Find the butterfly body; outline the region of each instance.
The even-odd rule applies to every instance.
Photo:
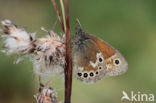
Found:
[[[73,52],[74,70],[74,74],[77,79],[82,81],[86,83],[94,83],[102,79],[106,76],[116,76],[122,74],[127,71],[128,64],[127,63],[123,56],[115,49],[110,45],[102,40],[90,34],[83,32],[81,28],[79,27],[76,28],[76,33],[73,39]]]

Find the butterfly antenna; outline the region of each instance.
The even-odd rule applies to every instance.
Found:
[[[77,27],[78,25],[81,29],[82,27],[82,26],[78,18],[76,18]]]
[[[77,27],[76,25],[75,31],[76,29],[76,34],[82,34],[82,27],[78,18],[76,20]]]

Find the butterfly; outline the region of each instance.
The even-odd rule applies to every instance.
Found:
[[[86,83],[95,83],[100,80],[104,78],[106,76],[115,76],[120,75],[126,72],[128,68],[128,65],[125,59],[120,52],[113,47],[111,45],[95,36],[90,34],[83,31],[80,26],[77,26],[76,29],[76,33],[73,37],[72,45],[73,53],[73,60],[74,76],[79,80]]]

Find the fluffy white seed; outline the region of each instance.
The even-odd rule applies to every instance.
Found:
[[[46,76],[50,75],[54,75],[59,73],[63,73],[64,69],[65,61],[65,46],[63,38],[60,37],[55,33],[51,31],[48,31],[44,29],[44,31],[48,32],[49,35],[44,38],[41,38],[37,39],[35,43],[36,47],[36,55],[33,61],[34,65],[35,74],[36,73],[40,75],[46,75]]]
[[[5,28],[4,33],[6,34],[1,36],[6,39],[4,41],[5,48],[7,48],[7,50],[6,50],[8,54],[20,54],[24,55],[29,53],[34,47],[32,44],[31,35],[29,35],[24,29],[16,28],[18,27],[9,20],[5,20],[1,22],[2,24],[6,29]]]

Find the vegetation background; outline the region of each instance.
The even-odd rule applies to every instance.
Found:
[[[108,42],[120,51],[124,55],[127,60],[129,64],[129,70],[123,75],[115,77],[107,77],[95,84],[89,85],[82,83],[78,81],[74,78],[73,80],[72,103],[121,103],[122,91],[124,90],[130,95],[130,91],[145,93],[152,93],[156,95],[156,29],[156,0],[69,0],[70,14],[71,34],[74,34],[75,22],[76,18],[79,18],[80,21],[84,30],[95,35],[104,40]],[[7,56],[3,53],[0,53],[0,103],[36,103],[36,102],[33,96],[37,91],[38,85],[37,79],[33,72],[33,67],[28,58],[17,65],[13,64],[14,59],[15,61],[16,56]],[[0,0],[0,21],[5,19],[9,19],[21,27],[23,27],[29,32],[37,32],[37,36],[45,36],[45,33],[40,30],[40,27],[43,26],[48,29],[54,29],[55,32],[60,33],[61,29],[58,22],[55,28],[52,28],[57,20],[56,14],[50,0]],[[63,83],[63,79],[59,78],[53,80],[53,87],[57,88],[59,95],[58,99],[63,101],[64,97]],[[2,39],[0,42],[2,47]],[[128,103],[126,100],[124,103]]]

